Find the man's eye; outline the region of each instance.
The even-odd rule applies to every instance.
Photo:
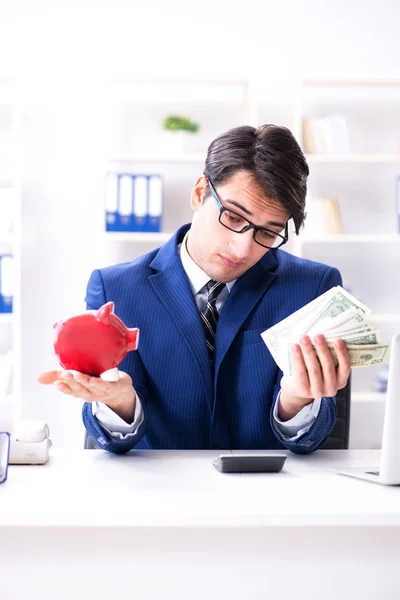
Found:
[[[226,213],[226,216],[230,223],[236,225],[244,224],[245,222],[246,221],[242,218],[238,216],[231,213]]]
[[[272,240],[276,238],[277,236],[277,234],[273,234],[271,231],[260,229],[258,235],[260,235],[263,239],[268,240]]]

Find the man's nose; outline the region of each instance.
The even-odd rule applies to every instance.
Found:
[[[229,247],[234,254],[236,259],[242,259],[248,256],[252,248],[255,243],[254,238],[254,231],[255,230],[251,229],[240,234],[238,233],[233,233],[233,236],[229,245]]]

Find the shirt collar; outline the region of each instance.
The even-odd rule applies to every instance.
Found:
[[[205,273],[193,260],[188,253],[186,246],[189,232],[187,232],[180,246],[180,256],[182,264],[190,283],[194,295],[198,294],[201,289],[205,286],[210,279],[210,276]],[[229,293],[236,281],[236,279],[226,283]]]

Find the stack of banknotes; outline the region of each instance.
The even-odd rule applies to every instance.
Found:
[[[337,359],[333,343],[338,339],[342,339],[345,343],[350,356],[352,367],[365,367],[381,364],[385,361],[389,352],[389,345],[381,342],[381,337],[379,331],[367,317],[372,311],[340,286],[336,286],[261,334],[263,339],[275,361],[283,372],[289,375],[293,375],[293,367],[291,357],[291,347],[293,343],[298,343],[301,336],[305,334],[311,337],[318,333],[324,335],[336,363]]]

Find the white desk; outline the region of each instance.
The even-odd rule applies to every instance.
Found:
[[[53,451],[50,462],[43,466],[10,466],[8,481],[0,487],[0,600],[100,600],[118,595],[143,600],[269,599],[380,600],[400,600],[400,487],[385,487],[329,473],[329,467],[344,465],[378,465],[379,451],[321,451],[309,456],[296,456],[290,453],[281,474],[220,474],[211,464],[220,452],[135,452],[122,457],[91,449],[70,454]]]

